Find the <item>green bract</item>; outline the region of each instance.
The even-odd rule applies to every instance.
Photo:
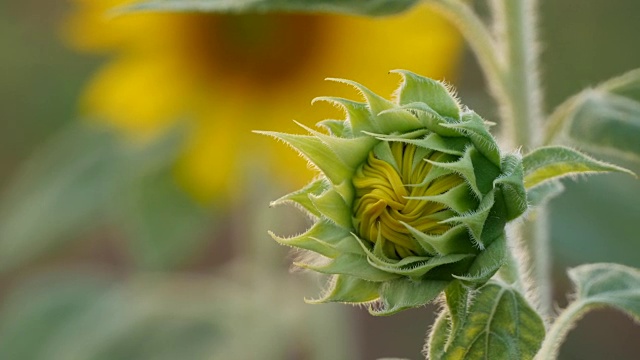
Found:
[[[470,287],[477,287],[488,281],[503,263],[506,252],[504,227],[507,222],[521,215],[527,207],[521,158],[515,154],[502,155],[481,117],[460,105],[445,84],[399,69],[404,80],[397,91],[395,101],[387,101],[356,82],[333,79],[353,86],[361,92],[367,102],[356,102],[342,98],[320,97],[314,101],[327,101],[341,106],[346,112],[346,120],[325,120],[318,124],[329,131],[324,133],[307,128],[308,135],[261,132],[284,141],[302,153],[323,175],[304,188],[283,197],[273,203],[295,202],[316,218],[315,224],[303,234],[290,238],[273,237],[279,243],[320,254],[317,260],[301,262],[298,266],[333,275],[325,294],[315,302],[371,303],[370,311],[375,314],[388,314],[429,303],[455,278]]]

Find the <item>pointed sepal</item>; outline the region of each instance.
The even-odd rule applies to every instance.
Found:
[[[441,82],[421,76],[406,70],[393,70],[392,73],[397,73],[402,76],[403,81],[396,93],[399,105],[402,105],[414,102],[422,102],[428,105],[439,114],[455,119],[459,119],[460,115],[460,106],[455,96],[448,86]]]
[[[447,286],[449,281],[432,280],[416,281],[408,279],[396,279],[382,284],[379,290],[380,297],[380,301],[374,304],[369,308],[369,312],[373,315],[378,316],[386,316],[391,315],[406,309],[423,306],[435,300],[439,295]]]
[[[305,299],[305,302],[312,304],[336,302],[355,304],[359,304],[368,303],[378,299],[379,297],[378,291],[382,283],[373,282],[346,275],[334,275],[329,282],[329,284],[322,297],[318,299]]]

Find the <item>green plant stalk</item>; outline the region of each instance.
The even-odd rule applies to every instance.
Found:
[[[520,225],[520,233],[523,239],[522,243],[528,259],[528,274],[531,282],[530,286],[535,298],[529,299],[536,307],[540,313],[543,319],[547,323],[553,312],[552,301],[551,268],[549,237],[549,210],[547,205],[540,205],[535,211],[535,214],[530,215],[526,222]]]
[[[497,99],[500,103],[503,119],[507,120],[505,124],[505,133],[507,140],[527,151],[539,145],[543,129],[540,84],[538,76],[538,57],[535,22],[536,0],[495,0],[493,6],[496,31],[499,46],[504,53],[505,59],[505,73],[506,99]]]
[[[524,287],[522,270],[518,260],[519,260],[515,255],[513,248],[515,244],[509,244],[510,248],[507,255],[505,262],[500,269],[498,273],[502,280],[509,284],[519,291],[523,292],[523,294],[526,289]]]
[[[536,39],[536,20],[537,0],[494,0],[493,5],[498,43],[502,48],[506,57],[506,65],[504,77],[507,89],[505,99],[498,99],[505,126],[505,136],[507,141],[528,151],[540,145],[543,128],[540,84],[538,76],[538,55]],[[549,233],[546,207],[542,206],[536,210],[536,214],[520,225],[519,232],[523,239],[523,250],[529,262],[527,269],[536,298],[532,299],[544,318],[551,314],[551,293],[549,263]]]
[[[566,337],[569,331],[574,327],[577,322],[586,312],[585,303],[581,301],[577,301],[572,303],[554,320],[553,325],[549,328],[541,347],[534,360],[556,359],[562,342]]]
[[[425,0],[425,3],[456,26],[471,48],[474,53],[481,68],[484,73],[489,89],[496,98],[506,98],[506,85],[505,87],[503,65],[495,40],[487,27],[476,14],[471,6],[460,0]]]

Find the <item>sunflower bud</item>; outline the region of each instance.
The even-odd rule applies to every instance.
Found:
[[[276,200],[273,204],[294,202],[316,218],[315,224],[303,234],[288,239],[272,235],[279,243],[321,254],[316,260],[295,263],[301,267],[333,275],[322,298],[310,302],[370,303],[370,313],[384,315],[431,302],[452,280],[458,280],[470,287],[480,286],[490,279],[502,264],[506,255],[505,224],[521,215],[527,208],[521,159],[517,154],[502,155],[482,118],[469,109],[462,108],[445,84],[405,71],[394,71],[404,77],[393,101],[388,101],[359,84],[347,80],[329,79],[351,85],[361,92],[366,102],[357,102],[341,98],[321,97],[313,101],[327,101],[342,107],[346,113],[346,120],[326,120],[319,123],[328,133],[320,132],[304,127],[308,135],[261,132],[287,142],[321,172],[321,176],[304,188]]]

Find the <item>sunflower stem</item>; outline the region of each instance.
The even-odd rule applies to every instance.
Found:
[[[446,18],[457,27],[461,34],[466,40],[474,53],[484,73],[489,88],[495,98],[500,98],[507,102],[506,85],[504,75],[504,65],[499,56],[498,45],[487,27],[474,11],[471,6],[460,0],[425,0],[425,2],[434,10]]]
[[[500,269],[498,273],[502,280],[511,285],[515,288],[521,291],[525,290],[524,289],[523,284],[523,278],[519,264],[517,259],[514,255],[514,252],[511,245],[507,255],[506,261]]]
[[[570,330],[574,327],[577,321],[583,316],[586,311],[584,302],[577,301],[570,304],[555,320],[552,326],[549,328],[541,347],[534,360],[556,359],[560,350],[560,346]]]
[[[506,67],[505,72],[506,98],[496,98],[500,106],[504,127],[504,138],[512,146],[520,147],[526,152],[540,145],[543,130],[541,93],[538,72],[538,53],[535,27],[537,4],[537,0],[493,0],[492,5],[497,43],[505,57]],[[519,232],[523,239],[523,250],[529,262],[526,271],[530,276],[531,286],[534,290],[535,298],[531,299],[545,319],[551,315],[551,297],[549,251],[549,238],[547,209],[543,206],[538,208],[535,215],[520,225]]]

